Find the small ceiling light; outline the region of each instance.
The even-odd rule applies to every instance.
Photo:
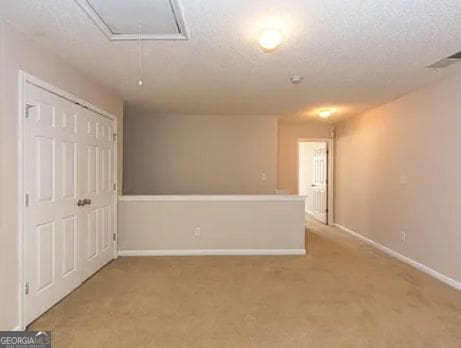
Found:
[[[329,109],[323,109],[325,110],[320,110],[319,113],[319,117],[324,118],[329,118],[333,113],[333,111]]]
[[[303,76],[297,75],[290,77],[290,80],[292,84],[300,84],[302,82],[303,78]]]
[[[138,85],[141,86],[143,85],[143,80],[141,79],[138,80]]]
[[[262,49],[266,52],[271,52],[273,51],[281,44],[282,36],[281,32],[277,29],[271,28],[266,28],[268,29],[263,29],[260,33],[258,38],[258,42]]]

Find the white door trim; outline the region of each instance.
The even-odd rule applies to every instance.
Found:
[[[328,169],[327,167],[328,175],[327,193],[328,199],[328,206],[327,221],[328,225],[334,225],[334,138],[297,138],[296,145],[296,191],[299,195],[299,142],[325,142],[327,145],[328,155],[327,153]]]
[[[18,256],[19,282],[18,286],[19,296],[19,305],[18,312],[19,321],[18,330],[25,330],[25,321],[24,304],[25,300],[24,295],[24,275],[25,271],[24,248],[24,222],[25,194],[24,161],[25,157],[24,146],[24,135],[25,101],[25,92],[26,84],[29,83],[70,101],[110,119],[114,122],[114,131],[116,135],[118,131],[118,119],[113,115],[98,107],[56,87],[20,69],[18,77],[18,157],[18,176],[19,180],[18,195]],[[114,194],[115,213],[113,219],[113,226],[116,239],[112,241],[114,244],[113,248],[114,252],[113,258],[117,258],[117,190]],[[113,142],[114,160],[114,171],[113,180],[118,190],[117,173],[118,162],[117,145],[118,138]]]

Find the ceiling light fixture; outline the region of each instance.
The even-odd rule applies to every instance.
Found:
[[[333,113],[333,111],[329,109],[323,109],[325,110],[320,110],[319,113],[319,117],[324,118],[329,118]]]
[[[290,76],[290,80],[292,84],[300,84],[302,82],[303,78],[304,77],[300,75],[296,75],[291,77]]]
[[[273,28],[268,28],[261,30],[261,31],[258,38],[258,42],[262,49],[266,52],[271,52],[275,50],[281,43],[282,39],[282,35],[280,31],[280,30]]]

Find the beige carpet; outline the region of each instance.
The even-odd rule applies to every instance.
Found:
[[[180,257],[134,258],[124,257],[112,262],[33,324],[30,329],[52,330],[53,347],[338,347],[461,347],[461,293],[420,272],[373,249],[338,230],[309,221],[309,254],[305,257]]]

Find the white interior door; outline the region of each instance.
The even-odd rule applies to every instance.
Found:
[[[305,203],[305,212],[313,217],[314,205],[314,198],[313,200],[314,195],[312,186],[314,181],[313,170],[314,148],[318,147],[319,142],[305,141],[298,141],[298,194],[301,195],[306,196]]]
[[[113,188],[113,121],[34,85],[27,83],[25,89],[25,103],[28,110],[24,128],[24,190],[26,194],[24,216],[24,278],[25,284],[24,308],[25,324],[28,324],[77,287],[88,277],[113,258],[115,245],[111,237],[114,229],[116,194]],[[91,200],[91,204],[81,205],[83,199]]]
[[[112,147],[114,130],[112,122],[91,111],[87,110],[84,117],[85,129],[83,140],[82,163],[84,168],[82,188],[82,195],[90,202],[84,207],[85,215],[83,222],[83,236],[82,240],[83,252],[83,278],[87,278],[112,259],[114,254],[113,231],[115,211],[113,179],[114,163]]]
[[[326,224],[327,220],[328,211],[327,196],[327,150],[326,144],[320,144],[314,148],[313,169],[313,181],[312,185],[313,199],[313,217],[318,220]]]
[[[25,278],[25,320],[29,323],[49,308],[81,283],[81,268],[79,256],[80,248],[79,244],[80,236],[81,216],[76,204],[78,196],[78,174],[79,170],[78,157],[78,139],[82,130],[80,126],[81,112],[76,105],[32,85],[26,84],[26,103],[30,107],[25,123],[25,136],[24,140],[25,158],[24,169],[26,201],[24,226]]]

